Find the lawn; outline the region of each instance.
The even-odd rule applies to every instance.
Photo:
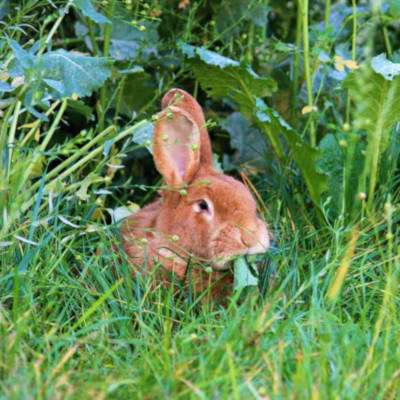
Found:
[[[400,71],[400,7],[397,1],[329,1],[182,1],[0,0],[0,399],[395,399],[400,397],[400,243],[399,239]],[[173,87],[181,87],[196,97],[204,109],[217,167],[248,185],[274,237],[274,245],[254,263],[259,284],[235,291],[221,301],[209,297],[209,289],[197,294],[177,279],[168,287],[162,286],[155,273],[135,277],[120,244],[120,218],[155,199],[162,183],[150,153],[154,116],[159,110],[162,95]]]

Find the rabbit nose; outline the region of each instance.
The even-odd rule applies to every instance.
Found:
[[[267,230],[265,222],[260,219],[257,222],[256,228],[246,230],[242,230],[242,240],[244,244],[248,247],[247,254],[256,254],[263,253],[269,249],[270,245],[270,236]]]
[[[256,237],[257,237],[255,229],[242,229],[241,232],[241,239],[244,244],[248,247],[251,247],[255,245],[256,243]]]

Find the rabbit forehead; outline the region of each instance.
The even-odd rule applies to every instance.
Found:
[[[234,178],[220,174],[214,174],[216,175],[201,176],[193,182],[188,192],[188,200],[191,201],[198,200],[204,197],[208,197],[213,203],[217,211],[222,212],[240,211],[242,210],[252,216],[253,216],[256,211],[256,203],[250,192],[244,184]]]

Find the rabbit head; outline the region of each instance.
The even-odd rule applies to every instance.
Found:
[[[156,119],[153,141],[153,154],[156,167],[164,179],[165,185],[161,191],[161,199],[158,203],[156,214],[153,219],[153,229],[166,237],[175,237],[174,250],[185,257],[189,256],[208,262],[216,269],[224,269],[232,258],[239,255],[262,253],[268,249],[270,240],[266,224],[258,215],[256,203],[246,186],[238,180],[218,172],[214,167],[210,140],[205,124],[205,120],[201,107],[191,95],[180,89],[171,89],[162,100],[162,110]]]

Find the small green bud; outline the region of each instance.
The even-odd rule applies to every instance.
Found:
[[[175,234],[176,235],[172,235],[171,237],[171,241],[173,242],[177,242],[181,239],[180,238],[179,236]]]

